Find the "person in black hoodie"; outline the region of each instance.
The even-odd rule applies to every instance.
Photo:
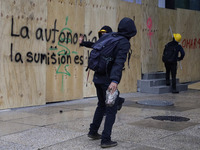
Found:
[[[98,33],[98,37],[101,38],[102,36],[103,35],[107,33],[111,33],[112,32],[112,28],[109,26],[106,25],[104,26],[100,29]],[[83,46],[88,48],[92,48],[92,46],[94,43],[95,42],[85,41],[84,40],[83,36],[80,36],[79,41],[80,46]],[[124,104],[125,99],[121,97],[118,97],[119,101],[118,99],[118,104],[117,108],[119,111],[122,107],[123,102]]]
[[[101,137],[101,147],[103,148],[112,147],[117,145],[117,142],[111,140],[111,134],[113,125],[115,121],[117,111],[118,99],[116,99],[115,104],[111,107],[107,107],[105,103],[106,95],[106,91],[107,89],[111,91],[111,93],[113,93],[117,90],[118,84],[119,84],[121,80],[123,67],[127,57],[127,53],[128,53],[130,48],[130,44],[129,40],[136,35],[137,32],[135,24],[133,20],[129,18],[125,17],[120,22],[118,26],[118,32],[114,33],[116,37],[120,35],[124,37],[118,41],[118,43],[115,49],[114,50],[114,60],[111,67],[110,66],[109,75],[105,74],[100,74],[97,72],[94,73],[93,81],[95,85],[97,93],[98,101],[97,107],[95,112],[94,114],[93,121],[90,125],[88,136],[89,137],[93,139],[100,139]],[[104,127],[104,129],[101,136],[98,132],[100,126],[105,112],[106,112],[105,122]]]
[[[162,57],[166,70],[166,85],[169,86],[170,86],[170,74],[171,72],[172,80],[172,93],[179,93],[179,92],[176,88],[176,82],[177,66],[177,61],[179,61],[183,60],[183,59],[185,55],[185,53],[181,45],[179,45],[179,41],[180,42],[182,37],[181,36],[179,33],[175,33],[177,34],[173,34],[173,40],[170,42],[166,44],[165,48],[169,49],[171,51],[175,51],[172,53],[168,52],[169,55],[170,53],[170,58],[165,58],[165,50],[163,54],[163,59]],[[179,58],[179,53],[181,54]]]

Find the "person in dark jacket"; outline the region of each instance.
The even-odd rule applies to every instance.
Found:
[[[98,33],[98,34],[99,39],[103,34],[112,32],[112,28],[106,25],[102,27]],[[94,43],[95,42],[85,41],[84,42],[83,37],[82,35],[79,39],[80,46],[84,46],[88,48],[92,48],[92,46]]]
[[[98,37],[101,38],[102,36],[103,35],[107,33],[111,33],[112,32],[112,28],[106,25],[104,26],[100,29],[98,33]],[[92,48],[92,46],[94,43],[95,42],[86,41],[85,42],[83,37],[82,35],[79,39],[80,46],[83,46],[88,48]],[[117,108],[119,111],[122,107],[123,102],[124,104],[125,99],[121,97],[118,97],[119,101],[118,99],[118,104]]]
[[[90,125],[88,136],[89,137],[93,139],[100,139],[101,137],[101,147],[103,148],[112,147],[117,145],[117,142],[111,140],[111,134],[113,125],[115,121],[117,111],[118,99],[116,99],[115,104],[111,107],[107,107],[105,103],[106,97],[106,91],[107,89],[111,91],[111,93],[113,93],[117,90],[118,84],[119,84],[121,80],[123,67],[127,57],[127,53],[128,53],[130,48],[130,44],[129,40],[136,35],[137,31],[133,20],[125,17],[120,22],[118,26],[118,32],[112,34],[116,34],[116,36],[122,35],[121,36],[125,37],[120,40],[119,40],[115,49],[114,50],[114,60],[111,67],[108,75],[106,74],[98,74],[98,72],[94,73],[93,81],[95,85],[97,93],[98,101],[97,107],[95,112],[94,114],[93,121]],[[100,126],[104,115],[104,112],[106,112],[105,120],[104,129],[101,136],[98,132]]]
[[[171,73],[172,81],[172,93],[179,93],[179,92],[176,87],[176,82],[177,66],[177,61],[179,61],[183,60],[183,59],[185,55],[185,53],[181,45],[179,45],[179,43],[181,40],[181,35],[178,33],[174,34],[173,35],[173,40],[171,42],[167,43],[167,46],[174,48],[175,48],[176,53],[173,56],[170,61],[171,62],[167,61],[164,61],[164,63],[166,70],[166,85],[169,86],[170,86],[170,75]],[[180,52],[180,57],[179,55]]]

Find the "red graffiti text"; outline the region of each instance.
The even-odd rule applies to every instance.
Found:
[[[192,39],[183,39],[181,43],[182,47],[185,48],[193,49],[200,48],[200,38],[196,38]]]

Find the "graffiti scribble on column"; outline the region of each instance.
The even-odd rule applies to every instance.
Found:
[[[152,19],[149,17],[147,21],[147,26],[149,30],[148,34],[150,42],[150,49],[152,47],[151,38],[153,34],[152,30],[151,32],[152,26]]]

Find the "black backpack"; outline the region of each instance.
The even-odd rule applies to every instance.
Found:
[[[104,35],[91,47],[93,48],[88,59],[88,66],[86,70],[90,69],[101,74],[103,74],[107,73],[107,72],[109,68],[108,68],[113,61],[114,60],[113,55],[113,51],[117,45],[119,40],[125,38],[125,37],[118,35],[117,35],[113,33],[108,33]]]
[[[169,62],[170,63],[178,61],[177,60],[177,50],[176,49],[177,45],[170,45],[169,44],[165,45],[165,46],[162,57],[162,61],[165,63]]]

